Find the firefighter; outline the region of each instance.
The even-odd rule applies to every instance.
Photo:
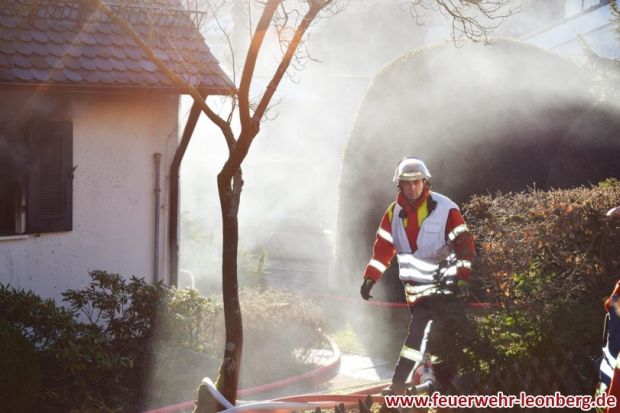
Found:
[[[600,368],[601,391],[608,391],[608,394],[613,395],[620,401],[620,376],[617,372],[620,367],[618,364],[618,355],[620,352],[620,281],[618,281],[611,295],[605,302],[605,308],[608,317],[607,322],[607,338],[603,352]],[[608,412],[615,412],[620,411],[615,409],[609,409]]]
[[[620,279],[615,286],[610,297],[606,300],[604,308],[607,313],[607,336],[600,367],[600,378],[601,384],[600,391],[607,391],[609,395],[614,395],[619,403],[620,401],[620,370],[620,366],[618,356],[620,352]],[[606,214],[610,219],[614,217],[620,217],[620,206],[610,209]],[[609,413],[615,413],[620,412],[620,406],[606,410]]]
[[[404,394],[406,381],[413,368],[429,358],[427,338],[433,319],[437,319],[450,300],[454,300],[454,289],[448,289],[438,283],[437,268],[449,258],[453,258],[453,266],[443,273],[446,277],[451,276],[453,282],[465,287],[469,283],[471,274],[471,262],[475,255],[474,242],[457,205],[447,197],[431,191],[431,174],[423,161],[415,157],[407,157],[397,165],[394,178],[399,190],[396,201],[389,206],[382,219],[374,242],[372,259],[366,267],[360,292],[363,299],[371,299],[370,291],[397,254],[399,275],[404,287],[411,314],[408,333],[393,375],[391,391],[395,394]]]

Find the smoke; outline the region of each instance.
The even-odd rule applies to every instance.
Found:
[[[284,283],[304,291],[329,292],[356,297],[363,270],[370,257],[373,238],[381,216],[397,193],[391,180],[396,162],[406,155],[419,155],[427,161],[434,176],[433,188],[461,203],[474,193],[520,190],[531,184],[543,188],[577,185],[619,174],[618,105],[598,102],[590,74],[570,61],[527,44],[499,39],[489,46],[468,44],[460,49],[449,43],[414,51],[436,26],[418,27],[407,13],[401,12],[397,2],[369,1],[351,3],[346,11],[320,23],[310,35],[309,52],[322,63],[308,65],[298,76],[299,84],[284,82],[279,89],[280,104],[274,108],[277,119],[264,123],[243,167],[245,182],[240,211],[240,249],[250,257],[265,248],[268,266],[263,276],[266,287]],[[218,130],[203,119],[198,127],[182,168],[182,208],[199,229],[192,249],[181,245],[181,265],[196,273],[198,287],[208,294],[220,290],[221,225],[215,178],[228,153]],[[399,346],[407,328],[393,312],[378,318],[355,307],[333,306],[339,320],[349,320],[365,347],[374,350]],[[522,35],[556,21],[562,2],[524,2],[522,13],[503,27],[504,35]],[[375,299],[396,299],[400,290],[384,286],[400,284],[391,270],[376,287]],[[261,92],[268,79],[261,70],[253,85],[253,95]],[[252,283],[252,270],[241,270],[241,285]],[[337,233],[334,246],[330,233]],[[327,274],[334,259],[333,272]]]

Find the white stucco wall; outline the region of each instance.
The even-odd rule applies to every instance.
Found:
[[[100,269],[119,273],[127,277],[134,275],[153,281],[154,276],[155,170],[154,153],[162,153],[162,196],[160,249],[161,253],[160,269],[164,273],[167,213],[168,168],[178,141],[178,96],[161,94],[92,94],[78,93],[35,97],[31,92],[2,92],[0,108],[5,115],[8,111],[21,111],[30,100],[46,102],[36,109],[27,106],[26,111],[60,111],[62,115],[52,114],[53,119],[61,116],[73,121],[73,163],[76,167],[73,185],[73,230],[69,232],[33,235],[20,239],[0,239],[0,282],[22,288],[31,289],[42,296],[58,298],[65,289],[83,287],[89,281],[88,270]]]

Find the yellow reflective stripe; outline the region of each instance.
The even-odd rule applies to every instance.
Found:
[[[406,293],[406,299],[408,303],[412,303],[417,299],[423,297],[439,294],[444,294],[446,295],[453,294],[453,291],[448,289],[441,289],[437,287],[433,287],[423,291],[412,293]]]
[[[387,212],[389,221],[390,223],[392,222],[393,212],[396,202],[393,202],[388,208]]]
[[[389,243],[393,243],[393,239],[391,234],[387,231],[382,228],[379,228],[377,232],[377,235],[383,239],[389,242]]]
[[[386,270],[387,266],[383,264],[377,260],[373,259],[369,262],[369,266],[371,266],[377,269],[378,270],[382,273]]]
[[[403,222],[404,228],[407,228],[408,226],[408,217],[404,217],[406,218],[403,218]]]
[[[465,260],[458,260],[456,263],[456,267],[462,267],[471,269],[472,265],[471,261]]]
[[[459,234],[470,231],[468,229],[468,228],[465,224],[461,224],[453,229],[448,235],[448,239],[453,242]]]
[[[423,353],[418,350],[404,346],[403,347],[400,353],[401,357],[408,359],[415,362],[421,362],[423,359]]]
[[[405,290],[406,294],[410,294],[412,295],[424,293],[426,291],[434,289],[437,289],[436,285],[432,284],[426,284],[418,285],[406,284],[405,286]]]
[[[427,198],[418,209],[417,214],[418,226],[419,228],[426,217],[428,216],[428,211]]]
[[[619,356],[616,360],[615,368],[618,369],[620,369],[620,358]]]

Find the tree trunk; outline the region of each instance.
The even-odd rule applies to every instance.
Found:
[[[218,186],[221,208],[223,228],[222,275],[222,286],[226,335],[225,353],[216,384],[219,391],[234,405],[236,401],[239,378],[243,341],[242,317],[238,292],[237,254],[238,248],[238,214],[242,182],[240,168],[231,179],[222,174],[218,175]]]
[[[222,285],[225,325],[226,334],[224,355],[215,385],[220,392],[232,405],[236,403],[243,343],[243,336],[242,317],[238,292],[237,256],[238,244],[238,212],[241,190],[243,184],[241,170],[239,169],[232,179],[221,172],[218,176],[218,189],[222,216],[223,230],[222,273]],[[214,398],[208,395],[203,384],[199,389],[197,405],[193,413],[213,413],[226,408],[217,403]]]

